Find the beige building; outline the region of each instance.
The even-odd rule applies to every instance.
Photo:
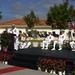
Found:
[[[0,22],[0,34],[7,29],[9,33],[10,28],[11,30],[11,25],[14,24],[15,24],[17,28],[23,32],[26,32],[26,28],[27,26],[25,22],[21,17],[20,19],[16,19],[4,21],[5,22]],[[33,30],[42,31],[52,32],[55,31],[57,35],[58,33],[59,35],[60,30],[58,30],[60,29],[52,30],[50,26],[46,25],[46,19],[40,19],[40,21],[39,25],[35,25],[33,29]],[[68,32],[68,29],[64,30],[67,32]],[[30,30],[29,29],[29,31],[30,31]]]

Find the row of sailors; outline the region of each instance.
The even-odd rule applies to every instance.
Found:
[[[53,48],[50,50],[56,50],[55,48],[57,43],[59,45],[59,49],[58,50],[62,50],[62,46],[65,40],[66,40],[67,34],[66,35],[65,31],[62,30],[58,38],[58,40],[55,40],[53,35],[52,35],[50,31],[49,33],[49,37],[48,35],[42,43],[42,49],[43,49],[47,50],[50,43],[51,44],[53,41]],[[71,33],[71,36],[73,39],[74,40],[69,43],[71,47],[72,51],[75,51],[75,31]]]
[[[57,43],[59,45],[59,49],[57,50],[62,50],[62,46],[65,40],[66,40],[67,34],[66,35],[65,31],[61,31],[61,33],[58,38],[58,40],[55,40],[54,36],[50,33],[52,32],[49,32],[49,35],[44,39],[46,40],[42,41],[42,49],[43,49],[47,50],[50,43],[51,44],[53,41],[53,48],[50,50],[56,50],[55,47]],[[29,48],[31,46],[31,42],[29,40],[26,42],[22,42],[20,45],[20,49],[27,48]],[[72,51],[75,51],[75,38],[72,40],[74,41],[72,41],[69,43],[72,49]],[[72,32],[71,37],[74,37],[75,37],[75,32]]]
[[[66,40],[67,34],[65,33],[66,32],[62,30],[58,38],[58,40],[54,40],[54,37],[51,33],[50,31],[49,34],[42,43],[42,49],[48,49],[49,44],[53,41],[53,48],[50,50],[55,50],[55,47],[57,43],[59,45],[59,49],[57,50],[62,50],[62,46],[64,41]],[[19,37],[18,38],[19,34],[19,30],[14,26],[16,25],[12,25],[12,27],[9,33],[15,34],[17,36],[14,36],[14,49],[17,50],[18,50],[19,40],[18,41]],[[22,42],[20,45],[20,49],[27,48],[29,48],[31,44],[32,43],[28,40],[27,42]],[[75,29],[74,32],[71,33],[71,37],[74,37],[73,41],[70,42],[70,45],[72,49],[72,51],[75,51],[74,44],[75,46]]]

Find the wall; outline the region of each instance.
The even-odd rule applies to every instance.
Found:
[[[51,26],[36,26],[32,29],[34,30],[41,31],[46,31],[48,32],[46,33],[55,31],[56,34],[59,34],[60,33],[60,29],[57,29],[53,30],[49,27]],[[5,26],[0,26],[0,35],[7,27],[8,31],[9,32],[11,28],[11,25],[7,25]],[[26,26],[22,25],[17,25],[16,27],[23,32],[26,32]],[[66,30],[65,30],[67,34],[69,30],[67,28]],[[31,30],[29,29],[28,29],[29,31]]]

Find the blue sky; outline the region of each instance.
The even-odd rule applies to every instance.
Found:
[[[2,11],[2,15],[3,17],[1,21],[10,20],[16,18],[23,18],[21,17],[25,16],[31,12],[32,9],[37,17],[38,16],[40,18],[46,18],[46,15],[49,10],[50,6],[53,6],[54,4],[59,5],[61,2],[62,4],[64,0],[0,0],[0,11]],[[72,2],[72,0],[69,0],[69,5],[74,5],[75,3],[75,1]],[[75,9],[75,6],[74,7]]]

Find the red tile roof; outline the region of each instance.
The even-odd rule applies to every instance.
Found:
[[[26,25],[25,21],[23,19],[19,18],[19,19],[8,20],[3,22],[0,22],[0,25],[10,25],[14,24],[19,25]],[[40,19],[40,21],[39,25],[40,25],[43,26],[41,25],[46,25],[46,19]]]

